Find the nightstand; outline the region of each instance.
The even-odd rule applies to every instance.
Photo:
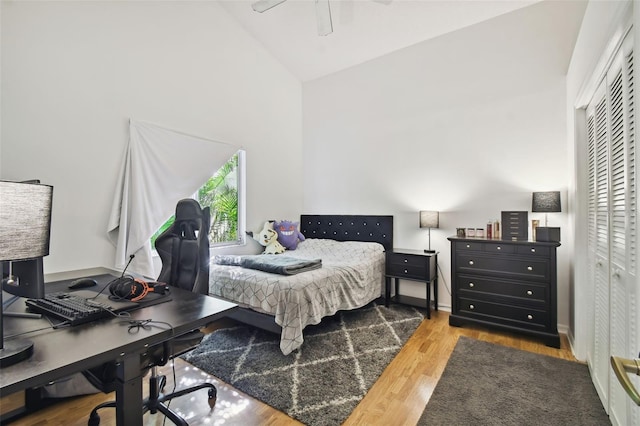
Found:
[[[424,307],[426,303],[427,313],[427,318],[430,318],[431,285],[433,282],[433,291],[434,309],[438,311],[437,258],[438,252],[432,253],[426,253],[422,250],[402,249],[394,249],[386,252],[385,293],[385,305],[389,307],[389,301],[415,306]],[[401,279],[424,282],[426,289],[426,300],[399,294],[399,280]],[[391,300],[391,278],[395,278],[395,296]]]

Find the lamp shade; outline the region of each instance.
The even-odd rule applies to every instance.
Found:
[[[559,191],[550,191],[548,192],[533,192],[532,199],[532,212],[561,212],[561,200]]]
[[[439,211],[420,211],[420,228],[439,228]]]
[[[49,254],[52,197],[53,187],[39,184],[0,181],[0,261],[14,261],[38,258]]]

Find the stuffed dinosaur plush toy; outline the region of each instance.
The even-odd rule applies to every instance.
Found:
[[[285,252],[285,247],[281,245],[278,241],[278,236],[277,232],[273,228],[273,222],[267,221],[264,225],[263,229],[258,233],[249,233],[258,243],[265,247],[263,254],[280,254]]]
[[[275,221],[274,225],[274,229],[278,235],[278,242],[288,250],[295,250],[297,247],[299,241],[303,241],[306,239],[303,235],[298,229],[299,222],[294,222],[286,220],[280,221],[282,222]]]

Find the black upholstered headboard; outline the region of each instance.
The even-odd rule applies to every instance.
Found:
[[[377,242],[383,245],[387,251],[393,249],[393,216],[389,215],[380,216],[346,215],[301,215],[300,226],[301,233],[307,238],[322,238],[331,239],[339,241],[352,241]]]

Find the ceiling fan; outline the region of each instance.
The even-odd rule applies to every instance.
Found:
[[[328,35],[333,32],[329,0],[315,0],[316,10],[316,15],[318,30],[318,34],[322,36]],[[253,10],[260,13],[264,12],[286,1],[287,0],[259,0],[251,5]]]
[[[314,0],[316,7],[316,17],[319,35],[323,36],[331,34],[333,31],[331,14],[329,0]],[[253,10],[260,13],[264,12],[286,1],[287,0],[259,0],[252,4]],[[393,0],[370,0],[374,2],[389,5]]]

